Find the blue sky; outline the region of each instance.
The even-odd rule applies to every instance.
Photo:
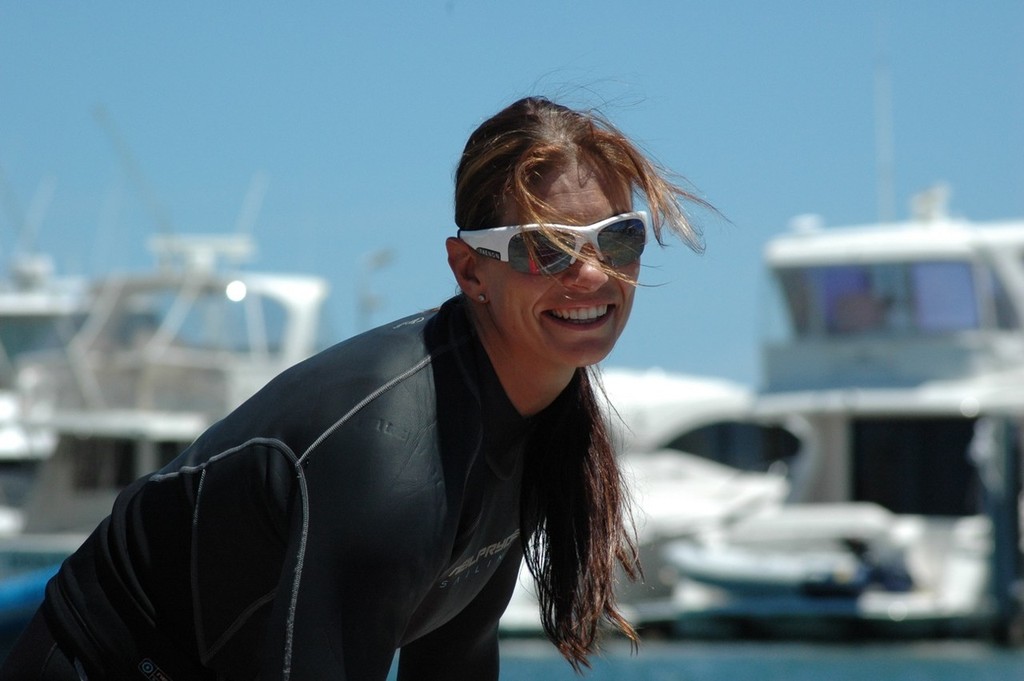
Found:
[[[145,240],[160,227],[153,210],[128,175],[94,110],[107,110],[172,227],[182,233],[233,230],[251,180],[260,172],[269,182],[255,228],[259,249],[253,268],[315,272],[331,281],[330,320],[337,339],[359,331],[355,285],[367,254],[392,248],[395,259],[369,281],[382,303],[374,323],[436,304],[455,291],[442,244],[451,231],[452,172],[466,137],[479,122],[520,95],[545,94],[579,106],[597,106],[664,164],[687,178],[727,219],[700,214],[708,250],[698,257],[679,242],[647,256],[632,322],[607,364],[720,376],[757,385],[764,284],[760,256],[764,244],[798,214],[818,213],[830,226],[871,222],[879,217],[875,85],[881,63],[891,83],[892,179],[896,216],[905,216],[910,196],[941,180],[952,186],[952,213],[978,220],[1024,217],[1024,4],[1021,0],[860,2],[778,0],[589,2],[468,0],[349,2],[86,3],[0,0],[0,164],[9,194],[26,210],[41,185],[55,184],[35,245],[54,255],[61,271],[83,275],[147,266]],[[0,259],[15,247],[17,227],[6,211],[0,214]]]

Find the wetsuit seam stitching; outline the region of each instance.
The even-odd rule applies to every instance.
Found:
[[[347,412],[325,430],[321,434],[305,451],[298,459],[297,463],[302,464],[310,457],[311,453],[338,429],[366,406],[393,388],[420,371],[432,362],[433,356],[429,354],[414,365],[386,382],[371,392],[363,398]]]
[[[202,624],[202,605],[199,598],[198,571],[198,542],[200,509],[202,502],[207,470],[204,468],[200,473],[200,477],[196,492],[196,500],[192,518],[192,531],[191,546],[192,550],[191,563],[191,585],[192,591],[194,625],[197,647],[201,658],[205,664],[207,652],[205,631]]]
[[[309,531],[309,503],[307,481],[299,459],[294,459],[294,453],[289,451],[293,458],[293,465],[296,470],[300,496],[302,504],[302,518],[300,538],[300,544],[297,552],[296,565],[285,628],[285,645],[282,675],[282,681],[289,681],[290,677],[294,640],[294,629],[296,617],[298,596],[300,588]]]
[[[171,472],[155,474],[148,479],[152,482],[159,482],[180,477],[181,475],[202,472],[212,464],[220,460],[239,453],[254,445],[265,445],[272,448],[280,450],[290,456],[293,466],[296,462],[294,453],[286,443],[277,438],[257,437],[225,450],[213,456],[197,465],[183,466]]]
[[[208,467],[216,462],[243,452],[254,445],[264,445],[278,451],[286,457],[297,475],[302,503],[302,528],[291,601],[286,623],[285,660],[282,678],[286,681],[290,675],[290,670],[297,592],[301,577],[308,534],[308,503],[306,483],[304,473],[293,450],[284,442],[276,438],[259,437],[250,439],[234,447],[222,451],[197,465],[184,466],[172,472],[152,475],[149,481],[158,482],[180,478],[183,474],[200,473],[200,479],[193,516],[193,544],[195,540],[199,511],[202,501],[203,484]],[[200,626],[198,609],[194,609],[194,614],[196,629],[196,638],[202,665],[226,643],[228,638],[222,637],[212,651],[205,649],[205,635]],[[193,581],[198,573],[194,562],[197,552],[193,549]],[[193,599],[197,592],[195,584],[193,584]]]

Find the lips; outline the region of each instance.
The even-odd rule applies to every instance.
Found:
[[[608,309],[608,305],[603,304],[586,307],[579,307],[551,310],[550,313],[554,317],[564,321],[569,321],[582,324],[592,322],[601,318],[607,314]]]

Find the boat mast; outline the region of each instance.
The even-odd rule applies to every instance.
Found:
[[[888,21],[880,16],[877,21],[876,36],[876,54],[874,72],[874,104],[877,187],[876,185],[878,217],[879,221],[885,223],[895,220],[893,116],[892,110],[891,81],[888,53]]]

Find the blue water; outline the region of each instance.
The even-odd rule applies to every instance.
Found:
[[[550,644],[535,640],[512,640],[502,642],[501,681],[1001,681],[1024,680],[1024,650],[1007,650],[972,641],[932,641],[921,643],[878,644],[726,643],[678,643],[645,642],[637,655],[632,655],[628,646],[615,642],[608,646],[603,655],[593,659],[593,668],[582,677],[577,676]],[[389,680],[394,681],[397,672],[393,667]],[[0,653],[0,661],[7,655],[4,648]]]
[[[644,643],[636,657],[631,655],[628,646],[614,643],[583,678],[592,681],[958,681],[1003,681],[1024,678],[1024,650],[1007,650],[979,642],[943,640],[918,643],[883,644],[875,642],[863,644],[773,643]],[[549,644],[538,641],[505,641],[502,650],[502,681],[566,681],[579,679]]]

